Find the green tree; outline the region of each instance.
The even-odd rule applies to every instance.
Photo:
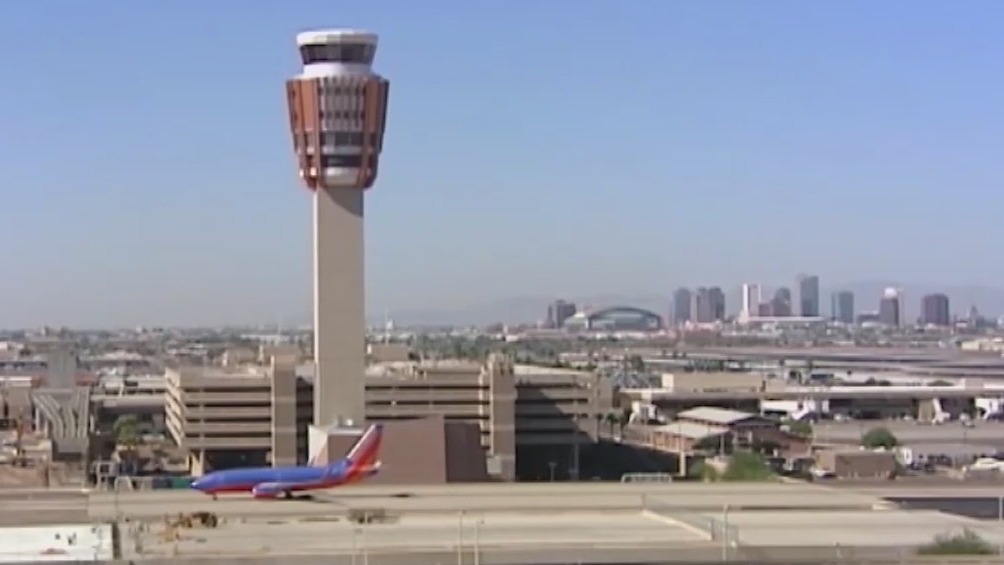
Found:
[[[811,438],[813,435],[813,428],[811,423],[807,421],[798,420],[796,421],[792,421],[787,424],[789,432],[793,435],[805,438]]]
[[[131,414],[127,414],[118,417],[113,425],[113,432],[115,436],[117,444],[128,449],[133,449],[139,445],[140,441],[140,436],[138,428],[138,420],[136,416]]]
[[[770,480],[774,475],[766,461],[762,456],[756,453],[748,452],[737,452],[732,455],[724,472],[721,476],[721,480],[731,482],[749,482]]]
[[[894,434],[884,427],[878,427],[870,430],[864,434],[861,439],[861,445],[867,448],[874,449],[880,448],[891,449],[898,445],[898,440]]]
[[[688,467],[688,477],[706,482],[718,482],[720,479],[720,475],[713,465],[708,464],[704,461],[700,461]]]
[[[921,555],[939,555],[946,556],[969,555],[994,555],[998,553],[996,548],[982,538],[975,532],[967,528],[956,534],[943,534],[938,536],[930,543],[919,548],[917,553]]]
[[[113,425],[113,431],[121,460],[128,465],[126,473],[133,474],[135,471],[134,465],[136,460],[137,448],[141,442],[141,438],[138,428],[138,420],[135,415],[127,414],[118,417]]]

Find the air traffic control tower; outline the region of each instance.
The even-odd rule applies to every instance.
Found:
[[[371,70],[379,38],[375,34],[357,30],[336,29],[302,32],[296,37],[303,71],[286,83],[291,134],[301,180],[313,194],[314,355],[315,365],[314,404],[315,427],[362,427],[365,416],[364,381],[365,369],[364,192],[375,183],[383,143],[388,99],[388,81]]]

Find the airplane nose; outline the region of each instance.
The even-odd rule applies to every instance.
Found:
[[[199,490],[201,491],[204,487],[204,483],[203,479],[198,479],[194,481],[188,486],[192,489]]]

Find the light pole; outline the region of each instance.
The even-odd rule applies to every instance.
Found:
[[[461,510],[458,516],[458,528],[457,551],[457,565],[463,565],[463,539],[464,517],[465,511]]]
[[[998,526],[1004,524],[1004,496],[1000,496],[998,499]],[[1004,540],[998,541],[998,555],[1004,554]]]
[[[722,542],[722,562],[728,561],[729,533],[729,507],[726,503],[723,508],[722,529],[723,529]]]
[[[473,551],[474,561],[474,565],[480,565],[480,527],[484,522],[484,518],[480,518],[474,522],[474,546]]]

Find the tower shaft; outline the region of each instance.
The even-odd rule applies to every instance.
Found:
[[[364,380],[365,373],[364,194],[362,190],[338,188],[317,188],[313,195],[314,255],[314,354],[315,366],[314,399],[314,423],[320,427],[335,423],[361,425],[365,418]]]

